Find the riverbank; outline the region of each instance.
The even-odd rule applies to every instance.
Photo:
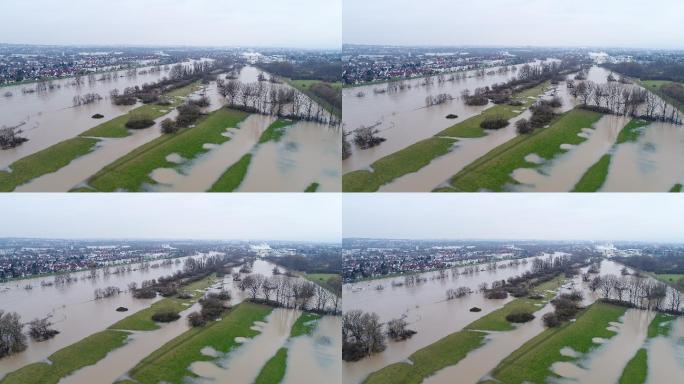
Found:
[[[544,93],[547,83],[543,83],[537,86],[514,95],[513,99],[520,101],[522,105],[514,106],[506,104],[493,105],[479,114],[447,128],[429,138],[417,142],[401,150],[384,157],[372,163],[369,170],[361,170],[353,171],[343,175],[342,184],[344,192],[375,192],[383,185],[407,174],[417,172],[434,160],[452,151],[455,144],[461,139],[482,137],[488,134],[480,125],[486,118],[494,116],[502,117],[508,120],[520,115],[534,103],[538,97]]]
[[[371,374],[365,379],[364,384],[388,384],[392,383],[413,384],[422,383],[426,378],[447,367],[456,364],[464,358],[471,352],[485,345],[486,331],[507,331],[515,328],[504,318],[509,314],[523,309],[532,312],[537,310],[556,295],[547,291],[558,289],[564,280],[562,276],[533,288],[543,297],[539,299],[518,298],[511,301],[502,307],[482,317],[467,325],[460,331],[451,334],[413,353],[408,359],[411,363],[405,362],[395,363]]]

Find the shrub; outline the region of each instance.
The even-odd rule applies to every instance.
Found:
[[[549,312],[542,316],[542,320],[543,320],[545,326],[550,328],[559,326],[561,323],[556,314],[552,312]]]
[[[481,312],[482,310],[481,308],[477,307],[471,307],[469,311],[472,312]]]
[[[489,290],[485,292],[484,296],[488,299],[504,299],[508,297],[508,293],[505,290],[501,289],[492,289],[494,290]]]
[[[519,134],[526,134],[530,133],[534,130],[532,126],[528,120],[526,119],[521,119],[516,122],[516,129]]]
[[[156,322],[171,322],[179,319],[180,317],[181,316],[177,313],[173,311],[167,310],[163,310],[158,312],[157,312],[152,315],[152,320]]]
[[[167,134],[171,134],[176,133],[179,129],[179,128],[173,120],[169,118],[165,119],[161,122],[161,129],[162,133]]]
[[[528,322],[534,319],[536,317],[532,314],[527,312],[513,312],[515,313],[511,313],[506,316],[506,320],[513,323],[523,323]]]
[[[124,312],[128,311],[128,308],[124,307],[117,307],[116,310],[118,312]]]
[[[520,106],[524,105],[524,102],[520,100],[509,100],[508,104],[512,106]]]
[[[484,129],[500,129],[509,125],[509,121],[504,118],[494,116],[496,117],[488,117],[480,123],[480,127]]]
[[[141,288],[143,289],[138,289],[134,291],[133,292],[133,297],[139,299],[149,299],[154,298],[158,295],[157,294],[153,289],[149,288]]]
[[[94,119],[100,119],[104,118],[104,115],[98,113],[96,114],[95,114],[91,117]]]
[[[127,128],[132,129],[142,129],[150,127],[154,125],[155,123],[154,121],[148,118],[144,117],[131,117],[127,123],[125,125]]]
[[[206,325],[206,321],[204,317],[198,312],[192,312],[187,317],[189,325],[193,327],[200,327]]]

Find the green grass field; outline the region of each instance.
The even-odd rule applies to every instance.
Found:
[[[174,167],[178,165],[165,160],[168,155],[176,153],[187,159],[192,159],[208,150],[203,147],[206,143],[220,144],[228,140],[223,134],[227,128],[234,127],[248,116],[245,112],[222,108],[205,117],[193,128],[184,128],[177,133],[164,135],[139,147],[133,151],[105,167],[88,180],[88,185],[98,191],[140,191],[144,183],[155,184],[149,175],[152,171],[158,168]]]
[[[265,143],[271,141],[278,142],[282,137],[285,133],[285,128],[292,125],[294,121],[283,119],[278,119],[269,126],[262,134],[259,139],[258,143],[260,144]]]
[[[332,277],[341,276],[337,274],[321,273],[313,273],[311,274],[304,274],[301,276],[305,278],[310,281],[311,281],[332,292],[334,292],[335,288],[329,285],[328,280]]]
[[[619,380],[619,384],[643,384],[646,382],[648,370],[647,355],[647,350],[644,348],[640,348],[633,358],[628,362]]]
[[[248,153],[243,156],[234,164],[229,167],[212,186],[208,192],[231,192],[237,189],[244,180],[246,176],[253,154]]]
[[[460,172],[451,178],[449,187],[435,190],[442,192],[475,192],[484,190],[501,192],[506,190],[506,186],[518,183],[511,176],[513,171],[520,168],[535,168],[540,165],[526,161],[525,157],[530,154],[536,154],[544,159],[549,160],[566,151],[560,148],[560,144],[579,144],[587,139],[577,135],[584,128],[589,128],[601,118],[602,114],[590,111],[578,109],[573,109],[560,117],[546,129],[538,129],[531,134],[519,136],[499,146],[467,166]]]
[[[285,375],[286,371],[288,349],[282,346],[272,358],[268,360],[261,370],[254,383],[255,384],[277,384],[281,382]]]
[[[322,317],[316,313],[303,312],[293,325],[291,329],[290,336],[292,338],[297,337],[303,335],[308,335],[312,332],[316,325],[316,321]]]
[[[149,307],[141,310],[117,322],[109,327],[109,329],[144,331],[158,329],[159,325],[151,318],[154,313],[161,311],[171,311],[179,313],[189,308],[190,305],[194,303],[202,297],[203,293],[196,290],[203,290],[210,286],[214,280],[213,275],[183,287],[182,290],[194,296],[190,299],[182,299],[175,297],[170,297],[164,298],[154,303]]]
[[[0,380],[0,384],[56,384],[63,378],[84,367],[95,364],[102,359],[111,351],[124,345],[129,333],[121,331],[106,330],[87,337],[76,343],[57,351],[48,357],[52,364],[41,362],[31,364],[9,374]]]
[[[551,328],[547,329],[527,342],[520,348],[506,358],[493,370],[492,375],[494,379],[509,384],[533,383],[538,384],[547,383],[546,379],[554,375],[550,368],[554,362],[574,360],[572,358],[561,355],[560,350],[565,347],[569,347],[580,353],[586,353],[599,346],[592,341],[593,337],[609,338],[617,334],[607,329],[609,323],[617,321],[625,313],[626,308],[596,302],[578,315],[576,322],[567,322],[557,328]],[[492,380],[487,383],[497,382]]]
[[[459,138],[469,138],[485,136],[486,132],[480,127],[480,123],[489,116],[501,116],[510,119],[520,114],[535,101],[528,97],[535,97],[542,94],[547,84],[545,83],[520,93],[514,96],[525,104],[521,106],[512,106],[505,104],[499,104],[485,110],[480,114],[453,125],[431,137],[417,142],[401,150],[380,159],[371,164],[372,171],[364,170],[353,171],[343,175],[342,184],[343,192],[375,192],[383,185],[409,173],[417,172],[435,159],[450,152]]]
[[[272,308],[265,306],[248,302],[242,302],[234,308],[219,321],[212,322],[203,327],[190,329],[167,343],[144,359],[129,372],[132,379],[140,383],[156,384],[160,382],[175,383],[183,383],[185,377],[194,377],[194,375],[188,368],[194,361],[209,361],[215,358],[201,354],[201,349],[208,346],[218,351],[225,353],[240,345],[234,341],[236,337],[255,337],[260,332],[250,329],[255,321],[263,321],[266,316],[271,313]]]
[[[18,160],[10,165],[11,172],[0,171],[0,192],[8,192],[12,191],[17,187],[28,182],[33,179],[57,171],[77,158],[87,154],[94,150],[99,140],[91,138],[86,138],[76,137],[56,144],[43,150]]]

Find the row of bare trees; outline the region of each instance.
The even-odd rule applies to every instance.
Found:
[[[219,93],[225,97],[230,107],[243,110],[252,113],[266,114],[298,120],[313,121],[334,126],[339,124],[338,119],[331,113],[305,95],[291,88],[275,83],[268,83],[264,81],[259,81],[252,83],[243,83],[238,80],[226,79],[217,79]]]
[[[338,314],[340,311],[340,297],[334,294],[314,283],[301,279],[297,279],[282,275],[276,275],[268,277],[258,274],[250,274],[241,279],[237,287],[243,291],[247,291],[253,300],[258,301],[262,300],[268,304],[286,308],[291,308],[305,310],[323,314]]]
[[[570,78],[565,82],[571,95],[580,100],[583,105],[600,109],[604,112],[627,116],[631,116],[653,121],[663,121],[682,125],[682,120],[678,109],[668,103],[663,99],[645,89],[632,85],[614,81],[610,81],[602,85],[588,80],[576,82]]]
[[[625,304],[631,307],[674,313],[680,313],[681,303],[681,293],[661,282],[652,279],[635,276],[624,275],[619,277],[613,274],[591,277],[583,274],[583,279],[589,282],[589,288],[594,292],[598,291],[603,299]]]

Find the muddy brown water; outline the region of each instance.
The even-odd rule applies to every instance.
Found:
[[[253,338],[243,340],[241,345],[226,355],[208,348],[202,351],[209,356],[217,357],[216,362],[195,362],[188,369],[201,376],[197,382],[252,382],[265,362],[281,347],[285,345],[292,325],[299,315],[300,311],[278,308],[262,322],[257,322],[253,328],[262,332]],[[183,319],[163,325],[157,330],[132,333],[125,345],[116,349],[94,365],[83,368],[61,380],[59,384],[89,384],[95,382],[112,382],[118,379],[127,378],[127,372],[134,367],[143,359],[166,343],[191,328],[184,319],[188,313],[199,309],[199,305],[195,304],[181,313]],[[300,378],[302,374],[327,375],[340,369],[341,355],[340,317],[324,316],[311,336],[297,338],[291,341],[297,343],[297,348],[288,359],[288,374]],[[232,294],[230,304],[235,305],[249,297],[249,293],[238,288],[237,283],[232,280],[232,276],[227,276],[212,285],[207,291],[230,290]],[[272,276],[272,271],[275,265],[263,260],[256,260],[252,266],[252,273],[259,273],[265,276]],[[300,371],[304,369],[312,371],[306,373]]]
[[[13,92],[13,97],[0,97],[0,125],[14,126],[24,122],[22,135],[30,140],[15,148],[0,151],[0,169],[5,168],[15,161],[44,149],[59,142],[73,137],[101,123],[102,119],[91,119],[94,114],[99,113],[109,120],[121,115],[141,105],[125,106],[114,106],[109,99],[110,92],[115,88],[122,92],[124,88],[155,82],[168,75],[168,70],[163,69],[159,72],[149,72],[150,67],[139,68],[137,76],[127,77],[125,71],[112,72],[113,79],[89,83],[85,76],[81,86],[73,85],[75,79],[64,79],[52,81],[61,88],[50,91],[23,94],[22,89],[35,89],[35,84],[18,85],[3,88],[3,92]],[[98,93],[104,98],[97,103],[73,107],[73,97],[87,93]],[[100,78],[101,74],[97,74],[95,78]]]
[[[43,360],[53,353],[107,327],[137,311],[147,307],[159,299],[134,299],[130,293],[125,292],[109,298],[94,300],[94,289],[117,285],[123,292],[129,283],[134,282],[140,285],[142,281],[169,275],[182,268],[182,258],[179,263],[145,270],[139,269],[128,273],[114,274],[103,276],[101,271],[98,279],[81,279],[90,273],[86,271],[71,274],[79,280],[60,286],[41,286],[41,281],[52,282],[54,277],[42,277],[0,284],[0,298],[3,310],[18,313],[23,323],[38,318],[49,316],[59,334],[52,339],[42,342],[28,341],[28,348],[23,352],[0,359],[0,376],[29,364]],[[118,312],[114,310],[120,306],[128,308],[128,312]],[[30,284],[34,289],[27,290],[23,288]],[[132,268],[139,268],[136,263]]]

